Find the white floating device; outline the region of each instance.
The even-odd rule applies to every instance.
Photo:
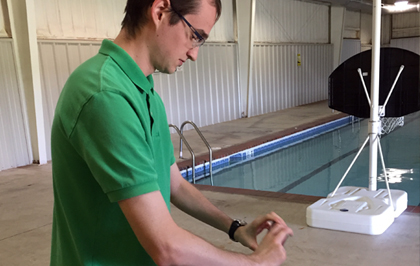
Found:
[[[334,196],[319,200],[307,208],[306,215],[308,225],[314,227],[366,234],[373,235],[377,235],[381,234],[394,222],[394,218],[398,217],[407,207],[407,192],[400,190],[391,190],[393,203],[391,205],[389,201],[390,198],[387,189],[382,189],[375,191],[369,191],[365,188],[347,186],[339,188]],[[393,206],[395,207],[395,212]]]

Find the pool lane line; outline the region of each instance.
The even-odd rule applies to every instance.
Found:
[[[344,154],[325,164],[306,175],[297,180],[278,191],[278,192],[282,193],[286,193],[290,190],[313,177],[315,175],[321,172],[334,164],[351,155],[357,153],[357,152],[360,148],[361,147],[354,149]]]

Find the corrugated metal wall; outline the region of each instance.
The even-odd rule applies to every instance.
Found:
[[[20,91],[14,58],[12,39],[0,39],[0,170],[26,165],[31,163],[31,159],[29,155],[31,150],[25,130],[24,109],[22,105],[22,99],[20,93]]]
[[[410,37],[416,37],[420,36],[420,13],[416,12],[411,12],[413,13],[393,14],[392,17],[392,37],[393,39],[397,38]]]
[[[255,25],[255,41],[260,42],[307,43],[329,43],[329,6],[293,0],[257,0],[256,4]]]
[[[254,46],[252,70],[252,86],[249,93],[249,117],[326,99],[328,85],[327,80],[332,68],[333,47],[329,43],[329,11],[328,6],[300,1],[287,0],[283,1],[269,0],[258,0],[256,7]],[[300,59],[301,65],[297,65]]]
[[[1,3],[0,1],[0,37],[7,37],[8,35],[6,31],[5,22],[5,14],[4,16],[5,9],[4,11]]]
[[[165,104],[168,117],[168,122],[180,126],[185,120],[192,120],[200,127],[232,120],[240,118],[238,82],[237,53],[237,44],[206,44],[200,49],[198,59],[195,63],[190,61],[183,66],[182,70],[172,75],[162,74],[154,74],[155,87],[156,91],[160,94]]]
[[[344,30],[343,37],[345,39],[356,39],[360,40],[364,50],[370,49],[372,34],[372,15],[364,13],[351,11],[346,10],[346,13]],[[391,36],[391,15],[383,15],[381,19],[381,44],[389,44]]]
[[[291,45],[283,44],[261,44],[254,47],[252,87],[250,94],[250,115],[253,116],[318,101],[327,99],[328,83],[328,77],[332,71],[332,60],[333,54],[332,45],[326,44],[295,44]],[[301,65],[297,65],[300,58]]]
[[[71,72],[82,63],[97,53],[101,43],[99,42],[53,41],[41,40],[43,41],[38,41],[40,58],[41,80],[44,109],[44,122],[46,138],[47,152],[47,157],[49,161],[51,157],[50,140],[51,136],[50,134],[55,108],[58,98],[65,83]]]
[[[343,38],[356,39],[360,39],[360,35],[361,27],[360,23],[361,21],[361,13],[359,12],[350,11],[346,10],[344,27]]]
[[[341,63],[345,61],[351,57],[361,52],[361,41],[358,39],[344,39],[343,42],[342,47],[342,51],[340,63]]]
[[[82,38],[115,38],[119,31],[126,0],[35,0],[37,28],[37,36],[43,38],[67,39]]]
[[[364,46],[364,48],[365,50],[367,45],[370,49],[372,42],[372,26],[373,28],[372,20],[372,16],[371,14],[361,13],[361,27],[360,38],[362,46]]]
[[[235,40],[234,26],[233,5],[233,0],[221,0],[222,4],[222,14],[210,33],[208,41],[213,42],[234,42]]]
[[[389,44],[391,39],[391,22],[392,18],[391,15],[383,15],[381,19],[381,44]]]
[[[124,11],[126,0],[35,0],[37,27],[37,35],[39,38],[54,39],[92,39],[115,38],[120,30],[120,25],[124,15]],[[222,0],[223,10],[222,15],[209,36],[209,41],[234,41],[233,20],[233,6],[231,0]]]
[[[405,49],[416,53],[420,55],[420,37],[416,37],[414,38],[410,38],[392,39],[391,42],[390,47],[393,47]]]

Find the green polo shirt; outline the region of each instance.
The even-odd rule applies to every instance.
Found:
[[[162,100],[153,88],[153,79],[151,75],[146,77],[138,66],[124,50],[109,40],[104,40],[98,54],[81,65],[72,73],[63,89],[56,108],[51,137],[54,197],[53,227],[52,236],[51,265],[154,265],[153,261],[141,246],[118,205],[118,201],[154,191],[160,190],[169,210],[170,194],[170,167],[175,161],[165,110]]]

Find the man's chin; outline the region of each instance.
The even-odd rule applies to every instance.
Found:
[[[165,69],[159,70],[161,69],[156,69],[154,73],[161,73],[168,74],[172,74],[178,71],[179,69],[179,67],[177,67],[173,69]]]

